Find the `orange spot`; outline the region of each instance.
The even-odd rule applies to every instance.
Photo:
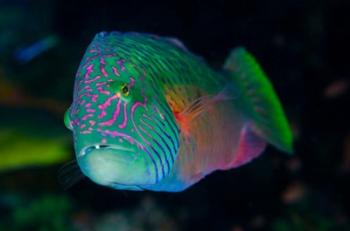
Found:
[[[177,112],[174,112],[175,117],[177,121],[180,126],[181,131],[185,136],[189,136],[190,134],[190,120],[186,117],[179,114],[181,113]]]

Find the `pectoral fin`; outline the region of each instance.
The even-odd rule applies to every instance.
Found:
[[[205,95],[198,98],[194,100],[186,107],[180,112],[178,113],[176,112],[174,113],[177,121],[180,126],[181,131],[187,136],[191,133],[190,132],[191,123],[199,117],[204,113],[210,113],[211,110],[213,110],[215,104],[218,103],[226,101],[232,100],[235,98],[233,93],[232,95],[232,90],[227,87],[226,86],[223,90],[218,93],[214,95]]]

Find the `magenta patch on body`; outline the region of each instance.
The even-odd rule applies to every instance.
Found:
[[[101,76],[96,76],[95,78],[87,80],[83,83],[88,84],[89,84],[101,78],[99,77]]]
[[[92,99],[91,97],[92,102],[96,102],[98,97],[98,95],[92,95]]]
[[[123,133],[121,133],[117,131],[104,130],[98,129],[97,131],[104,135],[108,135],[114,137],[121,137],[127,140],[133,140],[133,138],[128,135],[127,135]]]
[[[96,111],[94,109],[90,109],[90,108],[85,111],[89,113],[94,113]]]
[[[107,82],[98,82],[97,84],[96,82],[96,87],[98,87],[103,86],[107,84]]]
[[[93,70],[93,64],[89,65],[86,69],[87,70],[84,76],[85,79],[88,79],[90,76],[90,74]]]
[[[75,119],[71,121],[72,126],[78,126],[79,124],[79,119]]]
[[[150,142],[146,139],[144,137],[140,132],[140,131],[138,130],[142,128],[138,126],[136,126],[134,119],[134,114],[136,109],[141,106],[144,107],[147,101],[147,98],[145,98],[145,102],[136,102],[132,105],[131,110],[131,117],[130,117],[134,128],[136,129],[136,132],[141,138],[146,145],[150,145]]]
[[[252,131],[249,124],[246,124],[243,128],[241,132],[238,150],[235,159],[229,164],[228,168],[233,168],[238,167],[249,162],[260,155],[264,150],[266,146],[266,142]]]
[[[120,108],[121,100],[119,100],[117,104],[116,108],[111,119],[110,120],[99,123],[100,126],[110,126],[114,123],[118,116],[120,112]],[[103,110],[104,114],[105,116],[106,114],[105,110],[104,112]],[[103,117],[102,115],[101,119]]]
[[[82,117],[82,119],[83,121],[88,119],[88,118],[93,116],[93,114],[88,114]]]
[[[127,115],[128,117],[127,112],[127,103],[124,103],[124,116],[122,124],[119,125],[119,128],[123,129],[123,127],[124,129],[127,123],[128,118]]]
[[[105,91],[102,87],[98,87],[97,89],[101,94],[110,95],[110,92],[106,90]]]
[[[105,117],[107,113],[105,112],[107,111],[102,110],[104,111],[100,111],[102,112],[98,115],[98,119],[99,117],[100,119],[104,117],[104,115]]]
[[[102,104],[97,107],[102,110],[103,110],[107,108],[107,107],[111,105],[111,101],[118,98],[118,97],[117,95],[113,95],[113,96],[109,98]]]
[[[119,72],[116,67],[113,66],[112,68],[113,72],[116,76],[120,76]]]
[[[86,101],[84,100],[83,100],[79,102],[80,105],[84,105]]]
[[[134,144],[134,139],[132,137],[128,136],[129,137],[125,137],[125,138],[129,143]]]
[[[135,79],[131,77],[130,78],[130,84],[129,85],[131,89],[133,87],[135,83]]]
[[[90,91],[92,90],[90,86],[88,85],[86,85],[83,89],[83,90]]]
[[[101,59],[100,62],[101,65],[100,66],[101,73],[102,73],[104,77],[107,77],[108,75],[105,69],[105,64],[106,64],[104,59]]]
[[[124,71],[125,70],[125,66],[124,65],[125,61],[123,60],[118,60],[117,63],[118,64],[121,71]]]
[[[143,106],[146,104],[141,102],[136,102],[136,104],[135,102],[131,108],[131,114],[133,115],[135,111],[138,106]]]

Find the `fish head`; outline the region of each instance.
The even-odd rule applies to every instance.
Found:
[[[156,89],[146,72],[133,63],[114,54],[110,55],[107,51],[102,52],[95,46],[90,46],[87,51],[76,75],[73,102],[65,117],[65,123],[73,132],[75,150],[78,164],[84,174],[93,181],[99,184],[119,189],[128,189],[137,190],[139,185],[147,185],[156,183],[169,173],[173,164],[177,150],[178,142],[177,128],[173,117],[164,99]]]

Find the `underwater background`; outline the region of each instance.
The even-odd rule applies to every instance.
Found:
[[[286,0],[206,1],[194,0],[185,2],[175,1],[136,1],[0,0],[0,230],[104,230],[165,230],[225,230],[229,231],[262,230],[288,231],[301,230],[350,230],[350,152],[349,99],[350,71],[349,66],[350,42],[350,2],[346,0]],[[86,47],[97,32],[114,30],[145,32],[165,36],[175,37],[182,41],[190,51],[201,56],[212,66],[218,69],[222,66],[231,49],[238,46],[244,46],[255,55],[267,73],[281,100],[292,127],[295,139],[294,156],[289,156],[269,146],[261,157],[246,165],[229,171],[217,171],[184,192],[178,193],[167,193],[119,191],[97,185],[85,179],[66,189],[60,183],[58,171],[64,164],[75,158],[71,132],[64,127],[63,116],[72,99],[74,77]]]

